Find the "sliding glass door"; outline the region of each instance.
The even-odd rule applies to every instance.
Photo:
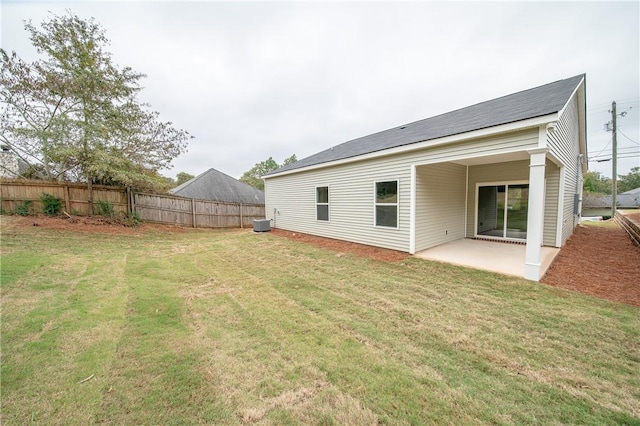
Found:
[[[528,197],[529,184],[502,184],[500,185],[484,185],[478,187],[477,196],[477,215],[476,232],[478,236],[484,236],[509,239],[526,239],[527,227]]]

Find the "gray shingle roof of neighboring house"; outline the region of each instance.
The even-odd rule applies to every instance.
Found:
[[[640,188],[636,188],[631,190],[618,194],[616,200],[618,205],[622,207],[640,207]]]
[[[620,208],[635,208],[640,207],[640,188],[635,189],[617,194],[616,201],[616,205]],[[583,204],[584,208],[598,208],[611,207],[612,203],[612,195],[600,195],[585,193],[583,197]]]
[[[225,202],[251,204],[264,204],[264,193],[258,189],[237,180],[215,169],[211,169],[169,191],[175,195],[192,198]]]
[[[346,142],[300,160],[268,174],[266,176],[300,168],[349,158],[397,147],[459,134],[543,116],[558,112],[564,107],[580,83],[585,77],[585,73],[576,76],[498,98],[436,116],[393,128]]]
[[[619,195],[625,195],[636,196],[640,196],[640,187],[634,189],[620,193]]]

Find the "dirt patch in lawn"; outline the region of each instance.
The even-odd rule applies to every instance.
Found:
[[[153,230],[158,230],[172,232],[186,232],[185,228],[170,225],[152,224],[148,224],[144,223],[137,226],[126,226],[101,216],[84,217],[82,216],[72,216],[71,218],[61,217],[37,216],[7,216],[3,218],[3,225],[23,227],[41,227],[47,229],[65,230],[92,233],[115,235],[135,235],[147,232]]]
[[[605,226],[579,225],[558,255],[555,261],[541,281],[546,284],[582,292],[591,295],[613,301],[620,302],[640,307],[640,248],[632,244],[631,240],[619,226]],[[640,214],[633,214],[639,217],[635,220],[640,220]]]
[[[340,253],[348,253],[383,261],[390,262],[399,262],[410,256],[409,254],[397,251],[344,241],[321,237],[278,229],[272,229],[271,232],[276,235],[294,240],[295,241],[309,244],[334,251]]]

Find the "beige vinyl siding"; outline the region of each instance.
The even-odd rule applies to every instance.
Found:
[[[279,228],[408,252],[409,248],[410,197],[411,181],[411,166],[445,162],[488,155],[526,150],[537,146],[538,130],[515,132],[498,137],[483,138],[406,153],[314,169],[301,170],[296,173],[265,178],[266,210],[267,219],[275,219],[275,226]],[[397,229],[374,227],[374,181],[399,180],[399,220]],[[330,222],[315,221],[315,190],[316,186],[329,186]],[[277,212],[274,217],[274,208]]]
[[[275,227],[305,233],[404,251],[408,251],[409,233],[410,167],[405,164],[399,166],[391,162],[384,164],[372,164],[363,162],[345,167],[315,170],[304,173],[267,179],[265,183],[268,196],[266,212],[268,218],[272,218],[276,208]],[[374,227],[374,208],[375,192],[374,181],[398,180],[399,216],[398,228]],[[329,186],[329,200],[330,222],[315,221],[315,186]]]
[[[545,206],[544,213],[543,236],[543,245],[552,247],[556,246],[557,217],[560,176],[560,168],[554,163],[547,159],[545,171]]]
[[[577,95],[574,95],[568,104],[558,122],[555,131],[550,133],[547,141],[551,154],[560,160],[565,167],[564,174],[564,195],[562,202],[562,245],[569,238],[578,222],[578,218],[574,213],[574,198],[576,193],[579,193],[582,180],[578,157],[579,153],[579,140]]]
[[[422,250],[459,239],[464,238],[466,175],[466,166],[450,163],[441,163],[437,164],[418,167],[416,171],[416,251]]]
[[[529,181],[529,160],[518,161],[470,166],[468,176],[469,181],[467,199],[467,215],[466,238],[473,238],[475,230],[475,216],[477,190],[475,186],[479,183],[511,182],[518,181]]]

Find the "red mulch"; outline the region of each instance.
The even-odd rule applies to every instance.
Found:
[[[624,230],[618,227],[612,228],[580,225],[561,250],[555,261],[541,281],[546,284],[582,292],[594,296],[613,301],[636,306],[640,306],[640,248],[634,245]],[[640,214],[627,215],[640,223]]]
[[[270,232],[276,235],[312,245],[341,253],[349,253],[364,257],[368,257],[377,260],[388,262],[399,262],[409,257],[409,254],[397,251],[381,248],[355,243],[338,240],[315,236],[296,232],[292,232],[280,229],[272,229]]]
[[[148,224],[144,223],[137,226],[124,226],[109,220],[101,216],[84,217],[82,216],[73,216],[70,218],[42,216],[27,216],[23,217],[13,216],[11,223],[14,226],[30,226],[41,227],[49,229],[77,231],[90,233],[120,235],[138,235],[153,230],[157,230],[173,232],[185,232],[185,229],[177,226],[156,224]]]

